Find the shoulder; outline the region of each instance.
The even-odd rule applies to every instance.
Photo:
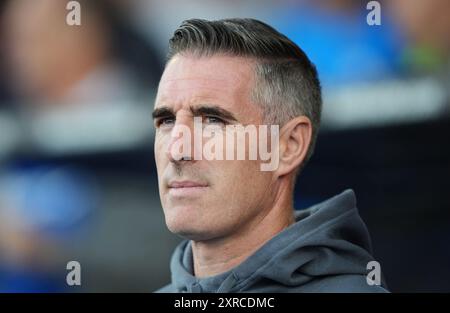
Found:
[[[358,275],[338,275],[328,276],[327,278],[321,279],[311,283],[312,292],[347,293],[389,293],[389,292],[384,285],[370,285],[367,283],[366,276],[362,275]]]

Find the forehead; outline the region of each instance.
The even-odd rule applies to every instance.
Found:
[[[166,67],[159,86],[155,107],[166,106],[172,107],[176,111],[184,106],[195,105],[195,103],[220,105],[230,110],[255,109],[255,107],[251,100],[251,94],[254,83],[254,77],[253,62],[246,58],[225,56],[200,57],[179,55],[173,58]]]

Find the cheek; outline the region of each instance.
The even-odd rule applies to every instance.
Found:
[[[221,164],[220,170],[216,169],[217,176],[214,177],[216,182],[214,197],[211,207],[214,207],[216,216],[213,220],[225,227],[238,227],[260,213],[262,208],[267,206],[270,196],[270,178],[266,172],[259,172],[259,163],[255,161],[229,161],[229,163]]]
[[[265,179],[266,172],[260,172],[260,161],[238,160],[233,161],[222,161],[210,172],[217,172],[215,179],[219,186],[218,187],[224,189],[224,193],[227,197],[231,194],[233,195],[233,199],[241,199],[238,201],[243,201],[259,186],[259,182],[263,183],[261,179]],[[258,184],[254,185],[256,181]]]
[[[165,141],[163,136],[157,134],[155,137],[154,146],[154,150],[155,162],[157,167],[158,173],[162,168],[167,161],[167,158],[165,154],[165,148],[166,146]]]

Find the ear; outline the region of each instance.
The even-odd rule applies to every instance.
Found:
[[[277,171],[277,177],[282,176],[293,172],[301,165],[305,158],[312,138],[312,124],[309,118],[305,116],[298,116],[285,124],[280,131],[279,150],[280,148],[279,161],[279,165]]]

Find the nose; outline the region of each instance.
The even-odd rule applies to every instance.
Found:
[[[177,119],[171,131],[169,144],[167,146],[166,155],[170,162],[184,162],[189,161],[189,162],[194,160],[194,137],[193,133],[192,124],[189,120],[183,119]]]

